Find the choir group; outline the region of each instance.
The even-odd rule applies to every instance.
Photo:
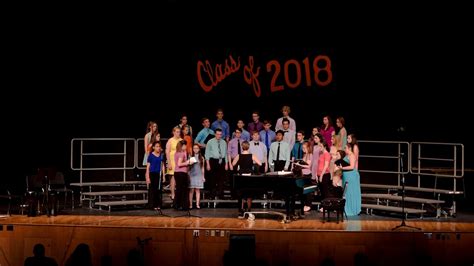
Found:
[[[157,123],[149,121],[144,139],[145,151],[143,162],[146,167],[146,181],[149,186],[149,203],[151,208],[158,210],[162,207],[162,184],[165,174],[170,177],[171,196],[174,208],[186,210],[192,208],[194,193],[196,198],[196,208],[200,208],[200,190],[206,185],[210,198],[219,198],[223,196],[224,182],[228,173],[255,174],[278,171],[290,171],[297,167],[301,170],[302,175],[309,177],[319,185],[322,198],[334,196],[343,186],[346,200],[345,211],[348,216],[358,215],[361,210],[360,176],[358,170],[359,148],[355,134],[347,134],[344,117],[337,117],[335,129],[329,116],[323,116],[323,126],[313,128],[310,136],[306,138],[305,132],[297,129],[295,120],[289,116],[290,106],[282,106],[282,116],[277,120],[274,131],[270,120],[260,121],[259,112],[252,112],[252,121],[245,126],[244,120],[238,120],[235,130],[231,132],[229,124],[224,120],[224,113],[222,109],[217,109],[215,121],[211,123],[208,117],[201,120],[202,128],[193,140],[193,129],[188,123],[186,115],[182,116],[179,124],[172,129],[172,136],[168,139],[163,155]],[[251,208],[251,195],[246,195],[241,207]],[[304,211],[310,211],[312,201],[310,196],[305,202]]]

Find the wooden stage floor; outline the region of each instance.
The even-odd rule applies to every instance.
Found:
[[[256,245],[255,251],[256,257],[266,265],[320,265],[325,258],[332,258],[336,265],[352,265],[355,254],[364,253],[373,265],[419,265],[429,259],[432,263],[426,265],[471,265],[474,261],[474,253],[470,252],[474,238],[474,215],[460,215],[456,218],[426,219],[410,218],[406,223],[411,226],[420,227],[421,231],[405,228],[395,231],[391,229],[401,223],[401,219],[378,216],[361,215],[339,223],[335,223],[335,216],[331,222],[323,222],[321,213],[313,212],[304,219],[285,224],[273,219],[258,218],[254,221],[236,218],[236,209],[207,209],[191,210],[191,214],[203,216],[201,218],[189,217],[158,217],[154,211],[142,210],[134,210],[111,212],[82,209],[52,217],[43,216],[31,217],[16,215],[0,218],[0,265],[22,265],[25,258],[32,255],[33,246],[39,242],[46,246],[46,255],[53,257],[61,266],[79,243],[85,243],[90,246],[94,265],[100,265],[104,257],[108,257],[113,261],[113,265],[126,265],[127,252],[137,247],[137,239],[152,239],[145,247],[145,257],[146,265],[156,265],[157,260],[162,265],[223,265],[223,258],[230,246],[231,235],[248,234],[255,236]],[[174,216],[186,213],[167,209],[163,213]]]
[[[336,223],[335,214],[331,214],[331,220],[323,222],[322,214],[313,211],[303,219],[297,220],[290,223],[282,223],[276,218],[259,214],[254,221],[237,218],[235,209],[204,209],[198,210],[192,210],[190,214],[202,216],[201,218],[189,217],[173,217],[186,214],[185,212],[166,209],[162,212],[172,217],[160,217],[155,211],[141,210],[122,211],[109,213],[105,211],[87,210],[80,213],[48,217],[44,215],[35,217],[28,217],[24,215],[14,215],[9,217],[1,216],[0,223],[18,225],[78,226],[99,227],[153,228],[194,229],[221,228],[231,230],[271,230],[294,231],[391,231],[396,226],[401,224],[401,220],[397,218],[361,214],[360,216],[350,217],[342,222]],[[406,221],[407,225],[420,228],[426,232],[474,232],[474,215],[462,215],[455,218],[429,218],[425,219],[411,218]],[[412,229],[406,228],[400,231],[409,231]]]

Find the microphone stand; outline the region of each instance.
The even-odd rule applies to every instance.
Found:
[[[200,216],[191,214],[190,209],[187,209],[186,211],[187,213],[182,215],[174,216],[174,218],[183,217],[188,217],[203,218]]]
[[[160,202],[164,202],[162,200],[163,196],[162,198],[163,193],[162,188],[162,180],[164,173],[160,173],[160,177],[158,183],[159,183],[158,188],[158,189],[160,192],[159,196],[160,198]],[[168,217],[172,217],[169,215],[167,215],[163,213],[161,207],[157,209],[154,210],[156,211],[158,216]],[[154,188],[151,188],[151,184],[149,185],[147,185],[149,189],[150,190]]]
[[[399,158],[400,162],[400,167],[402,180],[402,219],[401,224],[393,228],[392,227],[392,231],[404,227],[413,229],[417,230],[421,230],[422,229],[417,227],[406,225],[406,222],[405,224],[407,213],[405,213],[405,179],[403,163],[403,153],[401,153]]]
[[[48,176],[45,176],[43,180],[43,199],[42,208],[48,217],[52,216],[51,215],[51,209],[49,195],[50,185],[49,181]]]

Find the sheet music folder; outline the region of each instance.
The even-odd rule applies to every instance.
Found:
[[[205,144],[207,144],[207,142],[211,139],[215,137],[216,136],[212,134],[208,134],[208,135],[204,141]]]

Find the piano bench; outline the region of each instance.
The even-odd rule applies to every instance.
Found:
[[[339,223],[339,216],[340,214],[343,222],[344,220],[344,216],[345,212],[344,209],[346,200],[343,198],[326,198],[321,201],[321,208],[323,208],[323,222],[325,222],[325,215],[327,211],[328,217],[328,222],[330,218],[330,212],[335,211],[336,211],[337,219],[337,223]]]

